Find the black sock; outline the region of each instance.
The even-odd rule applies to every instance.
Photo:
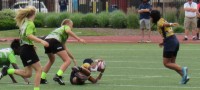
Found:
[[[199,38],[199,33],[197,33],[197,38]]]

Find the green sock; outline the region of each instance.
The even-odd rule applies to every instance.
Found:
[[[40,88],[38,87],[34,87],[34,90],[40,90]]]
[[[48,75],[44,72],[42,72],[41,78],[44,79],[46,79],[46,75]]]
[[[15,70],[16,69],[9,69],[8,68],[7,73],[11,75],[14,74]]]
[[[62,76],[63,72],[62,70],[59,70],[57,73],[58,76]]]

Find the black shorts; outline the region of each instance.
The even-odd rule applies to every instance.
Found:
[[[200,18],[198,18],[197,23],[197,28],[200,28]]]
[[[72,71],[70,77],[70,83],[73,85],[81,85],[85,84],[85,82],[78,78],[77,79],[77,83],[75,83],[73,82],[73,78],[77,77],[76,76],[76,73],[78,72]]]
[[[29,66],[39,61],[39,59],[36,53],[33,45],[29,45],[25,44],[26,45],[21,46],[20,57],[24,66],[25,68],[25,66]]]
[[[60,51],[65,50],[63,46],[58,40],[54,39],[45,39],[45,42],[46,40],[49,44],[49,47],[43,47],[45,48],[45,52],[46,54],[49,53],[53,53],[54,54]]]
[[[167,58],[171,58],[176,57],[179,50],[179,42],[175,35],[171,36],[167,38],[164,40],[164,44],[163,57]]]

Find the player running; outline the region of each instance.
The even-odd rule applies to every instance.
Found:
[[[7,74],[11,75],[14,74],[22,76],[28,78],[32,76],[32,69],[36,70],[35,71],[34,86],[34,90],[40,90],[40,78],[42,71],[42,67],[39,60],[38,55],[36,54],[34,46],[33,41],[40,43],[44,46],[47,47],[50,45],[45,41],[36,37],[35,35],[37,31],[36,30],[35,26],[33,22],[35,18],[36,14],[36,8],[33,6],[27,6],[26,8],[20,9],[19,9],[15,18],[17,23],[17,25],[20,29],[20,42],[17,43],[20,43],[21,41],[21,47],[19,46],[17,47],[20,47],[20,57],[24,66],[24,69],[9,69],[8,67],[4,67],[1,72],[3,76],[7,75]]]
[[[49,43],[49,47],[45,47],[45,53],[48,55],[49,59],[49,60],[45,66],[44,66],[41,78],[41,84],[47,84],[46,76],[51,67],[55,60],[55,54],[57,54],[63,61],[62,65],[61,65],[59,70],[57,72],[53,80],[57,82],[61,85],[65,85],[65,84],[62,79],[63,78],[62,76],[65,71],[70,64],[71,63],[70,59],[72,59],[75,65],[77,64],[75,59],[74,57],[69,51],[66,46],[66,42],[69,36],[71,36],[80,42],[85,43],[85,40],[84,40],[80,38],[75,34],[72,31],[73,26],[73,22],[69,19],[65,19],[61,24],[61,27],[56,29],[57,30],[52,31],[49,35],[46,36],[45,40]]]
[[[181,68],[177,63],[176,65],[176,60],[177,54],[179,50],[179,42],[174,33],[172,29],[173,26],[177,26],[179,24],[177,23],[169,23],[163,18],[161,18],[160,12],[156,10],[152,10],[150,15],[152,19],[152,22],[155,24],[157,24],[157,28],[159,33],[161,34],[163,41],[163,42],[159,44],[160,47],[164,46],[163,53],[163,62],[164,66],[170,69],[174,70],[179,74],[182,76],[181,84],[186,84],[189,80],[188,73],[188,69],[187,67],[183,67]]]

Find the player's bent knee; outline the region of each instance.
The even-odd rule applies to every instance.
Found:
[[[24,77],[27,78],[28,78],[32,77],[32,73],[26,73]]]

